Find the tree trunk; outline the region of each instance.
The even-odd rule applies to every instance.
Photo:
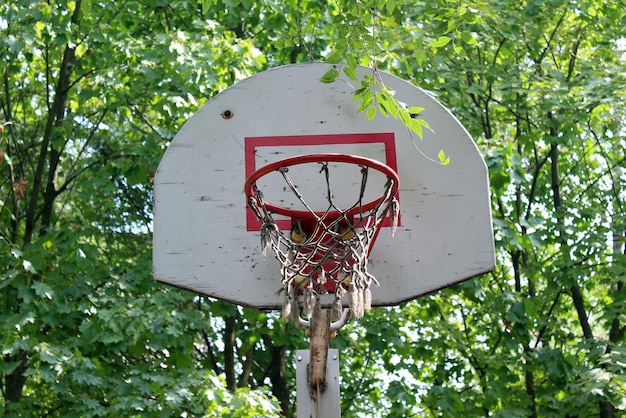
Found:
[[[290,392],[285,376],[285,369],[287,346],[285,345],[275,345],[269,335],[265,334],[263,336],[263,340],[270,354],[270,365],[267,373],[272,385],[272,393],[279,401],[282,411],[282,415],[286,418],[293,418],[293,415],[290,403]]]
[[[532,371],[530,371],[528,365],[526,365],[525,376],[525,380],[526,392],[530,399],[530,406],[531,412],[529,416],[531,418],[537,418],[536,402],[536,398],[534,378]]]
[[[5,377],[5,393],[4,393],[6,401],[5,406],[5,414],[10,415],[11,404],[19,402],[22,396],[24,385],[26,381],[25,370],[26,372],[26,353],[21,350],[17,356],[10,356],[4,360],[7,362],[19,362],[18,367]]]
[[[235,323],[236,319],[234,316],[229,316],[225,318],[224,345],[224,366],[227,388],[234,392],[237,388],[237,384],[235,376],[235,359],[234,354],[236,339]]]

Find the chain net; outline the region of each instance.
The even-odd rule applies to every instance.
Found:
[[[365,190],[370,167],[361,165],[361,184],[358,199],[351,207],[339,209],[333,200],[330,184],[331,171],[327,162],[321,161],[319,173],[323,175],[327,190],[325,196],[329,206],[324,212],[317,212],[310,208],[288,175],[289,167],[281,167],[276,170],[282,174],[288,188],[307,209],[309,216],[292,219],[292,229],[289,234],[281,231],[266,206],[261,192],[254,183],[248,205],[261,224],[261,243],[264,257],[270,248],[281,265],[281,288],[278,293],[284,292],[283,317],[287,320],[293,319],[297,324],[301,308],[305,315],[310,316],[320,295],[333,293],[332,317],[334,321],[341,316],[346,294],[350,313],[354,318],[361,318],[371,307],[372,298],[370,286],[379,284],[375,277],[367,271],[368,256],[384,220],[388,214],[394,235],[399,215],[399,204],[393,193],[397,188],[396,179],[388,177],[380,198],[371,210],[362,210]]]

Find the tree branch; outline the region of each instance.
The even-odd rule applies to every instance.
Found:
[[[63,120],[67,100],[69,92],[68,86],[75,58],[75,48],[68,43],[65,48],[62,61],[60,66],[53,104],[49,110],[42,143],[41,143],[34,177],[32,180],[33,184],[27,204],[25,229],[23,243],[26,244],[31,242],[35,226],[37,210],[37,203],[39,195],[43,182],[43,173],[47,157],[48,150],[50,146],[53,129],[56,124]],[[73,14],[71,18],[72,23],[77,24],[80,16],[81,0],[77,0]],[[48,225],[42,225],[43,229]]]
[[[551,184],[553,192],[553,203],[559,229],[559,240],[563,248],[562,253],[565,258],[569,260],[569,248],[565,234],[564,218],[561,212],[562,207],[562,203],[560,191],[559,172],[558,166],[559,162],[559,156],[558,143],[553,143],[550,150],[551,168]],[[573,284],[570,288],[570,293],[576,310],[578,315],[580,325],[582,329],[584,338],[589,339],[593,338],[593,334],[588,320],[581,288],[578,284]],[[551,128],[553,138],[556,138],[556,128]]]

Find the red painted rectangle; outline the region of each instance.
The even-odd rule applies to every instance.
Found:
[[[334,134],[312,135],[276,136],[246,137],[244,143],[244,152],[245,174],[247,178],[260,167],[256,167],[256,149],[262,147],[316,146],[323,145],[358,144],[379,144],[383,145],[385,152],[385,159],[384,163],[397,172],[397,159],[394,133],[361,133],[357,134]],[[246,225],[247,231],[260,231],[261,224],[256,218],[246,205]],[[291,227],[291,221],[282,219],[276,222],[278,226],[281,230],[289,230]],[[389,218],[383,220],[382,226],[387,227],[391,226],[391,222]],[[401,219],[398,219],[398,225],[401,225]]]

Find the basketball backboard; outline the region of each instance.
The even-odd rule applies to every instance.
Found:
[[[389,222],[385,222],[369,257],[369,270],[381,284],[372,288],[372,306],[394,305],[492,270],[495,264],[487,168],[470,135],[450,112],[424,91],[396,77],[383,73],[381,78],[401,102],[426,108],[420,115],[430,124],[432,131],[425,131],[423,141],[412,137],[400,121],[378,115],[372,120],[366,120],[364,113],[357,113],[358,103],[354,101],[352,80],[344,79],[326,85],[319,81],[330,66],[316,63],[281,67],[261,73],[238,83],[214,97],[185,124],[169,146],[155,175],[154,276],[158,281],[243,305],[263,309],[280,309],[284,298],[276,293],[280,288],[280,266],[271,254],[263,255],[260,238],[260,225],[248,207],[243,189],[247,177],[258,168],[281,159],[304,154],[333,153],[357,155],[380,161],[397,171],[400,181],[399,198],[401,215],[396,233],[392,238]],[[295,174],[298,186],[312,205],[324,204],[324,185],[316,171]],[[360,177],[338,163],[333,178],[342,182],[337,190],[345,190],[347,203],[358,193]],[[295,208],[300,203],[284,197],[284,187],[267,176],[263,188],[264,198]],[[422,153],[435,159],[441,148],[451,157],[450,165],[443,166],[424,158],[415,147],[414,140]],[[366,193],[375,196],[386,179],[374,177]],[[278,218],[278,227],[287,230],[291,228],[290,220]],[[372,70],[360,68],[361,75]]]

